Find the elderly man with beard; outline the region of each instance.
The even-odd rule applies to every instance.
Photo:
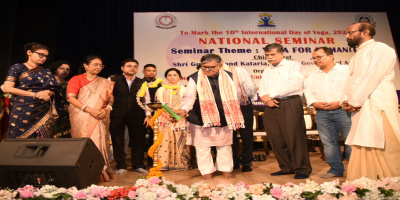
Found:
[[[284,59],[284,50],[281,44],[271,43],[264,48],[266,58],[272,66],[265,69],[262,75],[262,78],[259,84],[259,94],[263,103],[267,105],[264,112],[263,119],[269,141],[279,164],[280,171],[271,173],[271,176],[275,176],[291,174],[295,174],[294,179],[303,179],[308,178],[312,170],[309,158],[306,137],[306,131],[304,117],[304,113],[301,98],[303,92],[304,68],[297,62]]]
[[[398,100],[394,84],[396,56],[395,50],[383,43],[374,41],[375,28],[371,23],[361,22],[352,25],[347,28],[346,37],[349,47],[358,47],[357,53],[351,58],[349,65],[349,77],[346,83],[344,92],[348,100],[342,104],[343,108],[352,113],[352,125],[346,144],[352,146],[352,153],[347,172],[347,180],[354,180],[363,177],[367,177],[373,179],[400,176],[400,128],[398,108]]]
[[[234,129],[244,128],[244,121],[237,95],[236,88],[232,78],[232,73],[222,69],[222,61],[221,57],[215,54],[206,54],[201,59],[201,69],[189,76],[186,92],[183,98],[181,108],[175,112],[183,117],[188,113],[187,121],[189,122],[187,138],[186,144],[195,146],[198,168],[202,175],[203,179],[208,180],[212,178],[212,175],[216,170],[221,171],[226,179],[230,179],[234,178],[232,173],[233,169],[232,142],[233,139],[232,134]],[[214,167],[212,155],[210,151],[212,146],[216,146],[217,154],[216,164]]]

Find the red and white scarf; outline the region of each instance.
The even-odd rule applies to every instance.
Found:
[[[244,128],[244,119],[241,111],[239,102],[237,96],[236,88],[233,81],[225,71],[221,68],[219,72],[218,80],[218,84],[219,88],[225,116],[229,129],[235,129]],[[202,119],[205,127],[219,126],[221,125],[220,118],[220,114],[218,111],[213,92],[209,81],[207,76],[200,69],[198,72],[197,88],[201,110]]]
[[[234,82],[236,82],[240,91],[240,100],[239,98],[240,105],[248,105],[249,103],[248,95],[247,94],[239,76],[238,77],[237,71],[235,67],[229,66],[224,63],[223,65],[223,69],[229,71],[233,74],[233,78]]]

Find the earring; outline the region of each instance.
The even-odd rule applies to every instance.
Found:
[[[87,68],[85,68],[85,71],[87,71]]]

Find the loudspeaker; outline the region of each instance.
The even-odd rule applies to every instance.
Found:
[[[104,158],[92,140],[88,138],[65,138],[55,139],[49,138],[47,139],[5,139],[0,144],[0,186],[3,188],[8,187],[14,189],[27,185],[31,185],[38,187],[45,185],[54,185],[58,187],[63,187],[68,188],[74,186],[81,189],[97,183],[99,179],[105,163]]]

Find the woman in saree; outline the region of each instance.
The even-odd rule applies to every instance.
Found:
[[[98,74],[104,67],[104,66],[100,57],[95,55],[85,57],[82,67],[85,71],[83,74],[72,77],[68,83],[67,90],[67,99],[70,104],[69,110],[72,138],[90,138],[96,145],[103,156],[105,164],[100,177],[99,182],[107,182],[114,178],[108,159],[108,151],[110,143],[109,138],[110,140],[109,124],[110,120],[109,116],[113,103],[113,97],[112,93],[114,84],[113,82],[104,78],[98,76]]]
[[[71,129],[70,125],[68,109],[70,103],[66,99],[66,93],[68,81],[67,81],[71,76],[71,72],[70,68],[71,64],[67,61],[59,60],[52,64],[49,68],[54,75],[58,83],[58,88],[60,92],[55,94],[56,102],[56,106],[59,116],[56,124],[54,130],[54,138],[71,138],[70,129]]]
[[[186,170],[190,169],[190,155],[187,148],[186,143],[186,138],[187,134],[185,126],[185,119],[181,119],[178,123],[168,112],[164,111],[159,118],[159,129],[163,135],[163,139],[158,151],[158,155],[163,165],[161,170],[173,170],[177,171],[182,170]],[[157,91],[155,96],[157,102],[166,103],[169,108],[173,109],[179,109],[181,101],[186,90],[184,86],[180,84],[181,73],[178,69],[174,68],[170,68],[165,72],[165,76],[169,84],[163,84]]]
[[[8,133],[8,138],[45,138],[52,137],[55,122],[57,115],[54,104],[53,96],[57,89],[57,82],[55,78],[49,70],[41,66],[47,59],[49,54],[48,47],[41,44],[32,42],[24,45],[24,50],[26,54],[27,60],[25,63],[18,63],[11,66],[6,77],[4,84],[4,92],[12,95],[10,102],[10,119]]]

